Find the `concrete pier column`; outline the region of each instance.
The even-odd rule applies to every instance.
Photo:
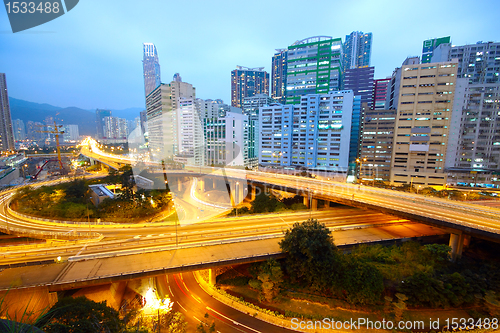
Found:
[[[451,261],[454,262],[461,257],[463,249],[465,235],[461,234],[451,234],[450,236],[450,240],[449,245],[451,248]]]
[[[304,196],[303,199],[303,204],[308,208],[310,208],[310,203],[309,196]]]
[[[209,269],[209,281],[208,281],[210,285],[214,286],[216,283],[216,274],[215,269],[211,269],[213,268]]]
[[[324,204],[323,207],[325,208],[329,208],[330,206],[330,201],[326,200],[324,200]]]
[[[198,180],[198,189],[202,192],[206,191],[205,190],[205,181],[204,179],[200,177]]]
[[[312,207],[311,207],[313,211],[317,210],[318,208],[318,199],[316,199],[312,198]]]
[[[463,248],[464,246],[464,248],[469,246],[470,245],[471,237],[470,235],[464,235]]]
[[[255,200],[256,196],[256,186],[252,185],[250,185],[251,191],[251,196],[250,198],[252,201]]]
[[[182,179],[181,177],[177,177],[176,182],[177,180],[177,190],[180,192],[182,189]]]

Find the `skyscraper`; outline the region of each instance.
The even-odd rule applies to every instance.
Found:
[[[447,37],[437,38],[426,40],[423,43],[422,54],[422,58],[421,63],[430,63],[433,55],[434,50],[440,45],[443,44],[451,43],[451,38],[452,37],[448,36]]]
[[[259,164],[265,166],[306,168],[304,169],[336,172],[347,177],[350,151],[351,125],[354,96],[352,91],[338,91],[325,94],[313,94],[301,96],[301,104],[291,105],[283,105],[277,104],[261,107],[259,113],[259,122],[261,126],[261,131],[259,149]]]
[[[241,108],[244,97],[251,97],[257,94],[264,94],[269,95],[269,74],[264,69],[264,67],[254,68],[250,68],[241,66],[237,66],[237,68],[231,72],[231,106]]]
[[[14,143],[14,139],[12,127],[11,114],[6,81],[6,77],[5,73],[0,73],[0,149],[3,151],[13,150],[15,148]]]
[[[342,81],[342,45],[341,38],[334,38],[327,36],[314,36],[298,41],[288,47],[287,60],[286,95],[286,104],[298,104],[301,100],[301,96],[320,93],[321,94],[340,90]]]
[[[147,96],[157,87],[161,84],[161,80],[160,67],[157,50],[153,43],[143,43],[143,69],[145,92],[145,96]]]
[[[353,31],[350,35],[346,35],[346,39],[344,45],[344,70],[349,69],[368,67],[370,66],[371,51],[372,41],[372,33],[365,33],[357,31]]]
[[[444,169],[450,129],[457,68],[457,62],[443,62],[439,63],[414,64],[403,66],[401,70],[401,79],[395,126],[394,145],[392,156],[391,183],[396,184],[411,183],[415,186],[426,186],[445,185],[447,181],[447,175]]]
[[[13,133],[15,141],[24,141],[26,138],[26,134],[24,122],[20,119],[14,119],[13,122]]]
[[[102,139],[105,137],[104,132],[104,125],[105,127],[104,118],[107,117],[111,117],[111,110],[103,109],[96,109],[96,130],[97,140]]]
[[[361,103],[367,103],[369,108],[372,108],[372,97],[374,82],[374,67],[365,67],[361,68],[346,69],[344,77],[344,90],[353,90],[355,96],[360,96],[361,100]]]
[[[284,104],[286,100],[286,87],[287,65],[287,59],[288,49],[276,49],[277,53],[274,54],[272,60],[271,97],[279,103]]]
[[[387,77],[389,78],[382,79],[378,79],[374,80],[374,84],[372,96],[372,109],[385,109],[386,107],[386,101],[388,92],[388,88],[391,82],[391,77]]]

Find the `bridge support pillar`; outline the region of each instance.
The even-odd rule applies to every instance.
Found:
[[[177,177],[177,190],[179,193],[182,189],[182,186],[181,181],[182,183],[182,179],[181,177]]]
[[[308,196],[304,196],[303,199],[303,204],[308,208],[310,208],[310,201]]]
[[[324,208],[329,208],[330,206],[330,201],[326,200],[324,200]]]
[[[215,269],[211,269],[213,268],[209,269],[209,281],[208,281],[210,285],[214,286],[216,283],[216,274]]]
[[[465,239],[467,236],[462,234],[450,234],[450,240],[449,245],[451,248],[451,261],[455,263],[456,260],[461,258]],[[468,236],[467,244],[468,245],[470,241],[470,236]]]
[[[240,204],[244,199],[245,197],[245,193],[244,188],[246,184],[245,183],[244,185],[242,181],[234,181],[236,182],[231,182],[231,195],[234,201],[234,205],[236,206]]]
[[[204,192],[205,190],[205,183],[204,179],[200,177],[198,180],[198,187],[201,192]]]
[[[313,199],[311,201],[312,207],[310,207],[311,209],[315,211],[316,210],[318,209],[318,199],[311,198]]]
[[[252,184],[250,186],[251,195],[250,198],[252,201],[255,200],[256,196],[256,186]]]

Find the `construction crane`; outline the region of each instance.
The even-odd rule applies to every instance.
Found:
[[[38,131],[36,132],[43,133],[47,133],[54,134],[56,139],[57,154],[57,158],[60,168],[62,174],[63,172],[63,166],[61,158],[60,147],[59,140],[59,136],[65,133],[65,132],[60,130],[60,128],[64,125],[57,125],[55,119],[54,122],[54,130]]]

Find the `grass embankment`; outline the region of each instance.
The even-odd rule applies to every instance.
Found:
[[[279,282],[279,293],[270,301],[266,300],[262,285],[268,281],[271,274],[262,269],[262,263],[249,264],[232,267],[216,278],[218,286],[230,294],[262,308],[280,312],[287,317],[320,320],[328,317],[337,320],[347,320],[358,318],[367,318],[373,321],[385,319],[395,321],[424,321],[427,325],[430,319],[438,320],[443,327],[447,318],[498,318],[500,307],[496,295],[500,294],[500,262],[491,258],[486,259],[484,254],[499,251],[499,245],[478,242],[472,245],[459,263],[451,263],[447,258],[446,247],[433,245],[424,246],[414,242],[387,247],[377,246],[360,246],[345,256],[350,260],[358,260],[371,265],[381,273],[384,279],[384,290],[378,299],[368,300],[363,304],[350,303],[345,291],[338,293],[326,290],[317,290],[314,286],[291,282],[287,275],[285,259],[279,262],[284,277]],[[402,306],[403,310],[398,314],[397,309]]]
[[[130,177],[125,173],[121,175],[113,175],[97,180],[87,181],[83,179],[77,179],[67,183],[59,184],[55,186],[43,186],[38,188],[26,187],[18,190],[11,203],[11,208],[21,213],[34,216],[59,220],[88,221],[94,221],[98,220],[125,223],[147,221],[164,216],[172,209],[171,196],[167,190],[153,190],[149,191],[141,190],[134,193],[132,189],[133,184],[130,184]],[[107,198],[96,208],[90,200],[91,193],[88,185],[99,183],[115,184],[122,182],[122,192],[116,195],[114,199]],[[176,214],[168,216],[167,220],[172,220],[176,218]]]

